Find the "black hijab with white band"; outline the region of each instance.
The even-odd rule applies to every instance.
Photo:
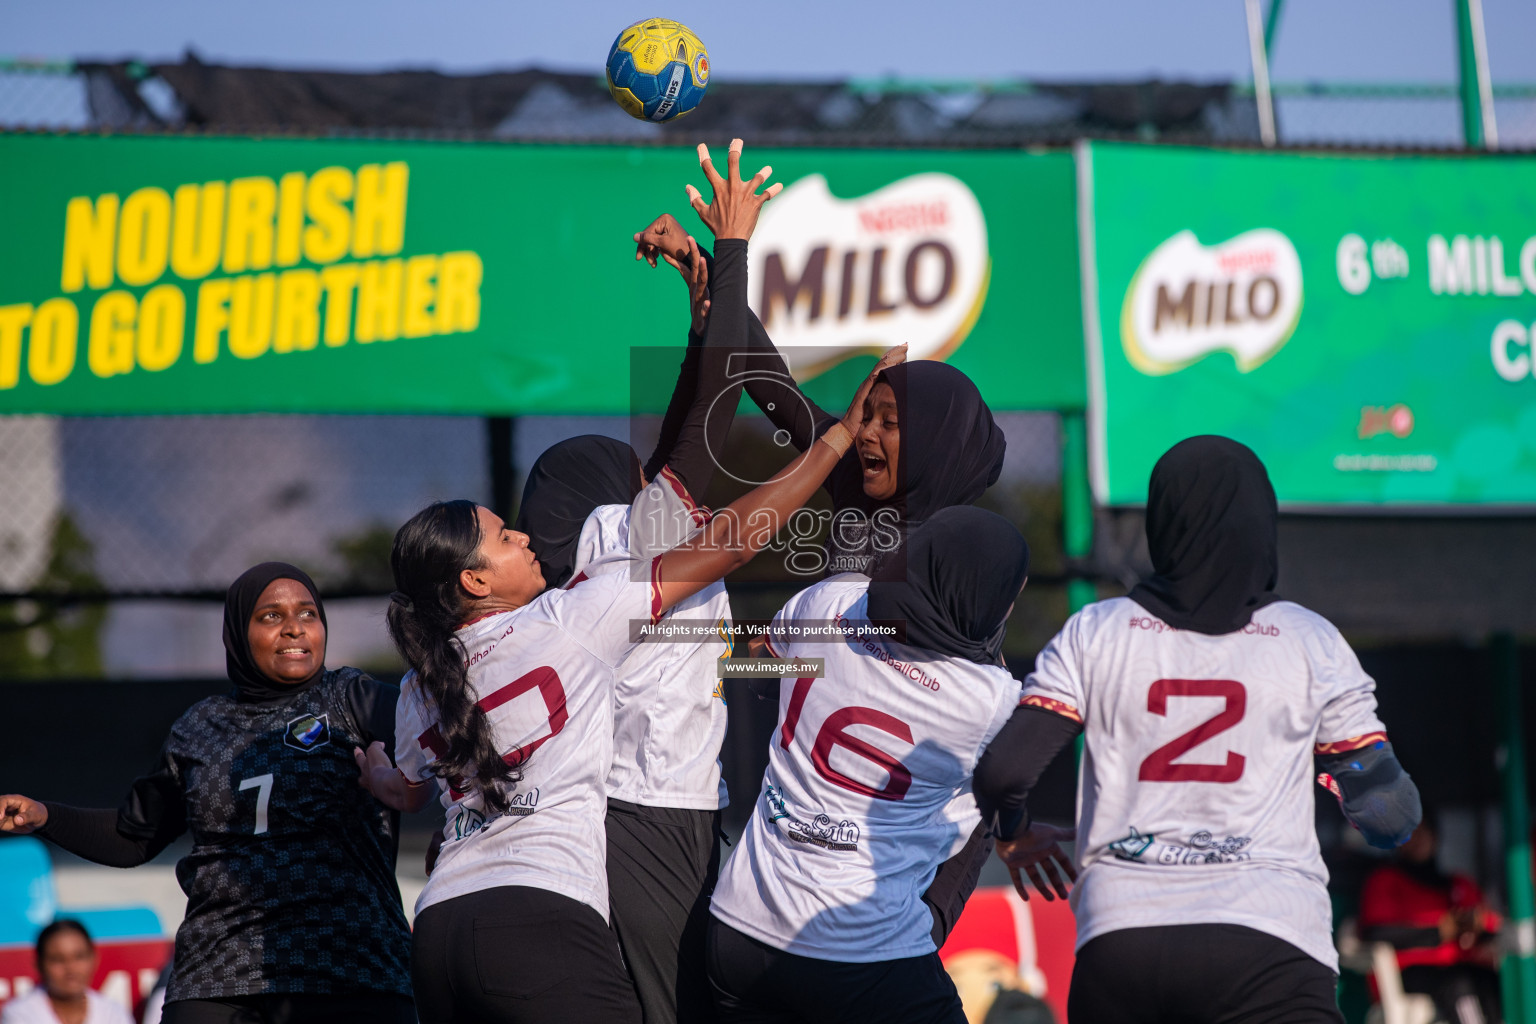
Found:
[[[1145,527],[1155,575],[1133,588],[1128,597],[1173,627],[1211,635],[1229,634],[1247,626],[1256,610],[1281,598],[1273,592],[1278,577],[1277,498],[1262,461],[1245,445],[1219,435],[1200,435],[1177,443],[1158,460],[1151,474]]]

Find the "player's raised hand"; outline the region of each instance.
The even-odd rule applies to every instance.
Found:
[[[867,399],[880,373],[889,368],[904,362],[908,346],[904,343],[888,350],[884,353],[861,383],[842,421],[843,426],[849,431],[850,435],[856,436],[865,420],[865,407]]]
[[[759,195],[758,190],[772,174],[772,166],[765,166],[749,181],[743,182],[740,175],[740,159],[743,148],[742,140],[733,138],[728,153],[728,175],[723,179],[713,166],[707,145],[701,143],[698,147],[700,165],[713,191],[712,202],[707,204],[698,190],[691,184],[684,186],[691,204],[700,217],[718,239],[749,239],[754,229],[763,204],[782,190],[782,184],[776,182]]]
[[[18,794],[0,795],[0,832],[18,835],[30,834],[46,823],[48,816],[46,806],[39,802]]]
[[[660,256],[670,254],[677,260],[686,262],[689,251],[689,236],[676,219],[670,214],[664,213],[654,220],[649,226],[632,236],[637,246],[635,260],[645,259],[654,269]]]
[[[1071,883],[1075,884],[1077,875],[1070,858],[1059,844],[1063,842],[1075,840],[1075,828],[1061,828],[1034,821],[1025,832],[1008,841],[1000,840],[996,843],[997,856],[1007,865],[1016,890],[1025,901],[1030,899],[1028,887],[1022,878],[1027,878],[1048,901],[1067,898]]]
[[[678,270],[689,289],[691,316],[691,329],[696,334],[702,335],[710,305],[708,284],[709,268],[695,239],[691,235],[687,239],[689,257],[681,262],[665,252],[662,258]]]

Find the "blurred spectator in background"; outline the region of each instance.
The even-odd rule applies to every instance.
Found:
[[[1377,868],[1367,879],[1362,894],[1359,921],[1361,938],[1395,946],[1405,992],[1426,994],[1434,1000],[1438,1020],[1456,1024],[1490,1024],[1502,1020],[1495,940],[1499,926],[1498,916],[1486,906],[1481,888],[1467,876],[1442,873],[1436,862],[1438,838],[1428,812],[1407,843],[1398,849],[1392,861]]]
[[[940,957],[959,994],[968,1024],[1055,1024],[1055,1017],[1050,1007],[1037,997],[1045,991],[1045,978],[1036,963],[1034,934],[1029,908],[1009,888],[979,889],[973,894],[940,951]]]
[[[133,1019],[125,1009],[91,989],[90,984],[98,965],[97,952],[87,931],[77,920],[59,919],[43,928],[36,941],[36,956],[40,985],[25,995],[8,1002],[0,1014],[0,1024],[133,1024]]]

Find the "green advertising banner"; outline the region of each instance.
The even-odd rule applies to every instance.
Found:
[[[1515,506],[1536,503],[1536,380],[1533,376],[1536,303],[1536,160],[1528,157],[1285,154],[1094,144],[1078,151],[1095,492],[1104,504],[1143,504],[1155,459],[1177,440],[1201,433],[1225,434],[1251,446],[1266,463],[1281,502],[1292,506]]]
[[[632,234],[665,210],[710,241],[685,201],[684,183],[705,184],[691,149],[362,140],[0,135],[0,413],[409,412],[496,414],[629,413],[631,348],[684,344],[688,316],[685,290],[664,265],[656,272],[633,260]],[[748,172],[767,162],[787,190],[766,207],[751,248],[751,302],[802,378],[814,377],[851,356],[907,341],[912,357],[949,359],[976,379],[997,409],[1080,407],[1085,403],[1071,157],[1068,153],[747,150]],[[820,381],[837,403],[847,372]]]

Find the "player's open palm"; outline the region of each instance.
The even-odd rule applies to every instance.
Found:
[[[46,807],[42,803],[18,794],[0,795],[0,832],[19,835],[30,834],[45,824],[48,816]]]
[[[701,143],[698,147],[700,165],[713,191],[712,201],[706,205],[700,192],[691,184],[685,186],[691,205],[718,239],[749,239],[755,227],[762,205],[782,190],[783,185],[776,182],[759,195],[758,190],[772,174],[772,166],[764,166],[751,180],[743,182],[740,175],[740,160],[743,147],[742,139],[732,139],[728,153],[728,175],[723,179],[713,166],[707,145]]]
[[[1031,898],[1023,877],[1027,878],[1046,899],[1067,898],[1071,883],[1076,883],[1077,875],[1071,859],[1059,844],[1075,840],[1075,828],[1060,828],[1035,821],[1025,832],[1009,841],[999,840],[996,845],[997,856],[1007,865],[1016,890],[1025,901]]]

